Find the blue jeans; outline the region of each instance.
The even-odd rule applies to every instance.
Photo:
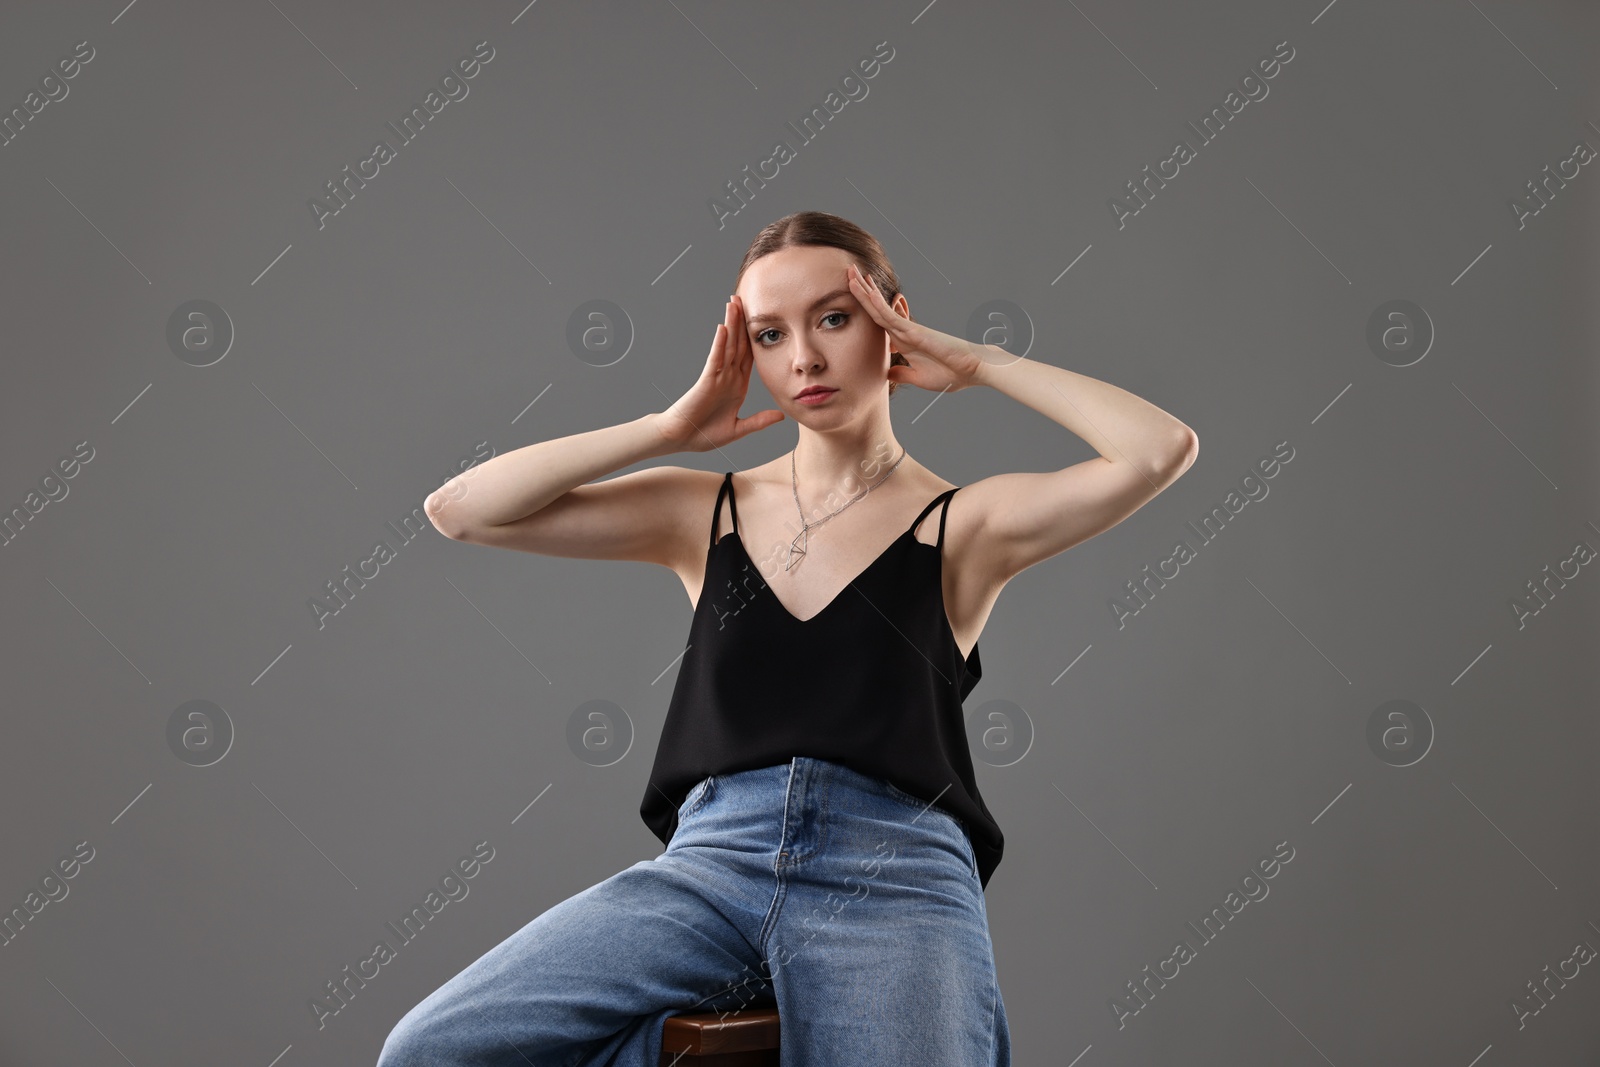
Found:
[[[923,1067],[1010,1067],[1010,1043],[975,857],[962,822],[887,783],[828,761],[798,756],[789,763],[707,778],[694,787],[678,811],[679,826],[665,853],[628,868],[546,910],[425,998],[402,1018],[384,1043],[378,1066],[659,1067],[663,1021],[670,1015],[774,1007],[780,1012],[782,1062],[788,1067],[913,1064]]]

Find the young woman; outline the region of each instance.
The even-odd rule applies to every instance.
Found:
[[[1118,524],[1177,478],[1197,456],[1197,436],[1180,420],[1118,387],[917,324],[881,245],[853,223],[823,212],[799,212],[768,225],[748,248],[699,381],[668,409],[627,423],[539,443],[494,458],[445,484],[424,503],[433,524],[454,540],[557,556],[650,561],[674,570],[694,606],[693,622],[640,814],[667,849],[552,907],[423,1000],[389,1034],[379,1065],[657,1065],[663,1020],[674,1013],[777,1006],[783,1063],[792,1067],[852,1064],[1009,1065],[1010,1045],[982,893],[1001,856],[1004,838],[977,790],[960,705],[982,675],[976,642],[1002,586],[1021,571]],[[998,473],[959,489],[906,454],[891,425],[889,397],[903,384],[940,394],[980,385],[995,389],[1079,435],[1101,456],[1050,473]],[[755,468],[723,474],[660,465],[598,482],[622,467],[676,452],[710,452],[787,418],[797,424],[795,448]],[[780,406],[739,417],[753,370]]]

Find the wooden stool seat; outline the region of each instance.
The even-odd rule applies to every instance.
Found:
[[[667,1018],[663,1024],[661,1067],[771,1067],[779,1064],[779,1017],[776,1009],[747,1009],[724,1015],[718,1012],[673,1015]]]

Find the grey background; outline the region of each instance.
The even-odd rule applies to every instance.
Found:
[[[0,111],[14,108],[81,39],[97,55],[1,154],[6,342],[0,505],[9,514],[81,440],[95,455],[0,553],[6,632],[1,903],[8,912],[81,840],[95,856],[0,954],[0,1062],[11,1064],[369,1063],[404,1010],[547,907],[661,849],[636,815],[690,616],[680,582],[664,568],[516,554],[390,531],[485,440],[496,453],[660,411],[695,381],[743,249],[761,224],[800,208],[843,213],[884,240],[918,319],[953,333],[992,298],[1025,308],[1037,333],[1030,356],[1119,384],[1187,421],[1203,444],[1188,475],[1128,520],[1008,585],[980,639],[986,675],[966,707],[979,726],[1006,725],[1012,756],[976,750],[980,785],[1008,840],[986,898],[1018,1064],[1585,1064],[1600,1056],[1600,980],[1589,967],[1520,1028],[1511,1000],[1600,932],[1595,812],[1596,577],[1588,565],[1520,629],[1510,602],[1600,530],[1595,484],[1597,166],[1588,165],[1520,230],[1509,202],[1581,140],[1600,148],[1596,7],[1578,3],[1289,3],[745,5],[695,3],[112,4],[8,4],[0,37]],[[897,433],[915,456],[956,483],[1090,459],[1085,443],[993,390],[941,398],[907,387],[894,399]],[[496,850],[469,888],[320,1030],[309,1002],[481,840]],[[306,203],[484,39],[496,57],[321,230]],[[706,204],[885,39],[893,61],[722,230]],[[1295,458],[1124,628],[1109,604],[1283,440]],[[597,368],[566,346],[568,316],[594,298],[623,307],[637,334],[625,359]],[[1368,316],[1394,298],[1425,308],[1437,335],[1421,361],[1395,368],[1366,345]],[[196,298],[224,308],[237,334],[225,359],[196,368],[167,344],[168,318]],[[1424,709],[1432,736],[1420,761],[1397,768],[1366,740],[1373,711],[1397,698]],[[194,699],[222,707],[233,735],[220,760],[194,767],[167,740],[174,710]],[[1188,130],[1283,40],[1297,53],[1211,145]],[[1212,944],[1188,931],[1283,840],[1295,856]],[[1184,137],[1198,156],[1120,230],[1106,202]],[[383,537],[396,558],[320,630],[307,602]],[[1198,956],[1120,1029],[1110,1001],[1183,937]],[[664,460],[721,471],[780,455],[794,440],[785,422],[724,450]],[[567,744],[574,713],[592,699],[621,708],[604,756]],[[772,404],[756,380],[746,412]]]

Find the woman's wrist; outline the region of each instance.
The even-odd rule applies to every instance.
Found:
[[[1014,355],[999,346],[991,344],[975,344],[974,349],[979,363],[962,388],[975,385],[994,386],[996,374],[1025,358]]]
[[[684,429],[690,425],[681,418],[667,411],[650,413],[641,420],[649,426],[659,444],[658,448],[654,453],[654,458],[685,451],[690,451]]]

